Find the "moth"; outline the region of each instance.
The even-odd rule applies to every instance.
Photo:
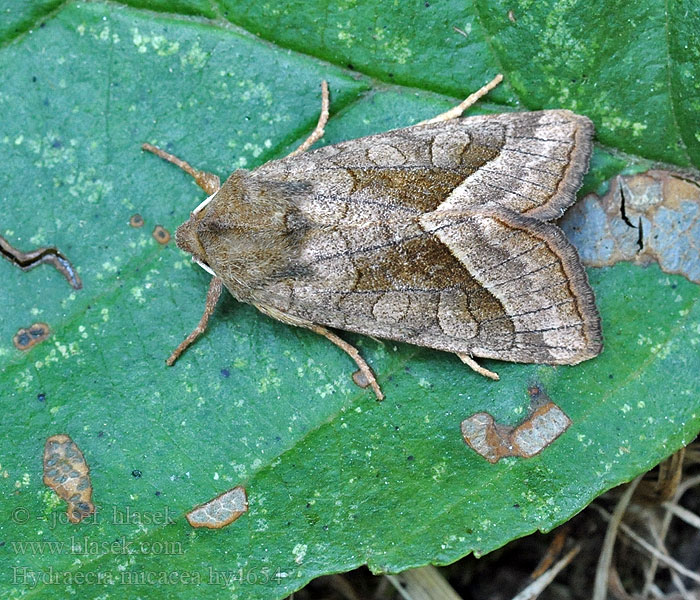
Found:
[[[602,349],[601,325],[591,286],[575,249],[553,221],[574,202],[591,154],[594,129],[589,119],[566,110],[509,113],[460,118],[463,111],[503,80],[500,75],[452,110],[415,125],[307,151],[323,134],[329,111],[328,87],[323,81],[321,117],[309,138],[287,157],[269,162],[253,170],[235,170],[225,182],[148,143],[141,146],[187,171],[209,195],[176,231],[176,244],[213,276],[201,322],[167,360],[170,365],[204,331],[224,285],[238,301],[251,303],[269,317],[318,332],[348,353],[379,400],[384,397],[373,373],[356,349],[327,328],[344,330],[451,352],[479,373],[498,380],[498,375],[478,365],[474,357],[526,363],[573,365],[598,355]]]

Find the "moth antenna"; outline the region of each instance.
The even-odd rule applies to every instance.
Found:
[[[142,143],[142,150],[148,151],[177,166],[194,178],[196,183],[200,187],[211,196],[217,192],[221,186],[219,177],[214,174],[196,169],[187,162],[159,148],[148,143]]]
[[[324,129],[329,117],[329,91],[327,82],[324,79],[321,84],[322,90],[322,107],[318,122],[315,129],[303,143],[295,150],[290,153],[287,157],[299,155],[307,150],[324,135]]]
[[[209,319],[213,313],[222,291],[223,283],[221,279],[214,276],[211,280],[206,299],[204,312],[197,326],[177,348],[172,353],[166,361],[167,366],[172,366],[182,353],[206,330]]]

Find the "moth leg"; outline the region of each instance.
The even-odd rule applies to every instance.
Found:
[[[467,365],[476,372],[486,377],[496,381],[500,379],[498,374],[483,367],[476,362],[472,357],[465,353],[456,353],[459,358]]]
[[[290,153],[288,157],[299,155],[307,150],[324,135],[324,129],[329,117],[329,92],[327,83],[324,79],[321,84],[322,90],[322,107],[318,122],[315,129],[305,141],[295,150]]]
[[[359,369],[359,373],[366,379],[362,384],[358,383],[354,374],[353,379],[361,387],[371,386],[376,396],[379,401],[383,400],[384,396],[371,369],[361,356],[357,349],[334,334],[324,327],[323,327],[305,319],[290,315],[271,306],[261,303],[253,303],[254,306],[263,313],[286,324],[309,329],[325,337],[348,354],[355,362]]]
[[[418,123],[418,125],[422,125],[447,121],[461,116],[463,112],[477,102],[480,98],[484,96],[499,84],[503,79],[502,74],[498,74],[494,79],[485,85],[478,91],[468,96],[463,102],[442,114],[427,120]]]
[[[207,294],[206,299],[204,312],[197,326],[177,348],[172,353],[166,361],[167,366],[172,366],[182,353],[206,330],[209,319],[213,313],[222,291],[222,280],[217,277],[212,277]]]
[[[360,371],[368,383],[372,388],[378,401],[382,401],[384,396],[376,380],[374,373],[362,357],[357,349],[324,327],[314,324],[308,327],[313,331],[325,337],[345,352],[354,360]]]
[[[148,151],[171,163],[176,165],[194,178],[196,183],[210,196],[219,190],[221,186],[220,179],[217,175],[207,172],[201,171],[192,167],[189,163],[159,148],[148,143],[145,143],[141,145],[142,150]]]

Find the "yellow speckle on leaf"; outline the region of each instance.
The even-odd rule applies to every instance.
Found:
[[[197,41],[195,41],[186,53],[182,55],[180,60],[182,66],[190,66],[198,70],[204,67],[209,54],[202,50]]]
[[[146,300],[143,296],[143,288],[139,287],[134,287],[132,288],[131,288],[130,292],[132,296],[138,303],[143,304],[147,301]]]
[[[647,125],[642,123],[636,122],[632,124],[632,128],[633,136],[637,137],[641,136],[643,132],[647,129]]]
[[[30,387],[30,385],[34,378],[32,374],[28,370],[24,370],[14,379],[15,385],[18,390],[28,390]]]
[[[302,563],[307,552],[308,546],[305,544],[298,544],[293,548],[292,552],[295,558],[294,559],[297,564],[302,564]]]

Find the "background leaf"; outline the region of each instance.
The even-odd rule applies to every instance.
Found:
[[[0,346],[2,419],[0,565],[3,598],[29,593],[49,599],[79,588],[82,598],[102,595],[191,598],[281,598],[316,576],[368,563],[375,571],[397,571],[431,562],[446,564],[472,551],[480,555],[537,529],[548,530],[578,512],[597,494],[644,471],[694,437],[699,430],[700,294],[697,285],[657,269],[622,265],[589,272],[603,319],[606,348],[601,357],[571,368],[484,362],[503,378],[498,384],[479,378],[449,354],[347,334],[376,370],[387,399],[381,404],[352,384],[350,359],[314,334],[277,323],[226,296],[207,334],[170,370],[162,361],[200,317],[208,277],[171,243],[163,247],[150,236],[156,223],[173,230],[205,196],[185,174],[138,149],[143,140],[164,146],[197,166],[222,175],[284,155],[312,130],[319,111],[319,81],[329,79],[333,113],[324,144],[416,122],[447,108],[503,70],[507,80],[478,109],[492,111],[560,106],[594,117],[600,141],[586,185],[591,190],[617,171],[658,159],[698,167],[698,19],[691,3],[640,3],[621,9],[615,4],[483,2],[372,3],[167,1],[152,3],[5,3],[0,54],[0,190],[3,212],[2,235],[22,249],[55,244],[78,266],[85,288],[77,293],[48,265],[26,273],[0,262]],[[516,423],[526,414],[531,383],[539,383],[574,422],[568,432],[537,457],[489,464],[464,446],[458,423],[484,409],[501,422]],[[77,527],[64,522],[63,508],[41,482],[41,459],[45,437],[64,432],[74,437],[91,466],[98,517]],[[251,511],[222,531],[193,531],[183,513],[238,483],[247,486]],[[49,323],[53,336],[24,355],[11,344],[15,331],[36,321]],[[127,224],[136,211],[146,220],[141,230]]]

